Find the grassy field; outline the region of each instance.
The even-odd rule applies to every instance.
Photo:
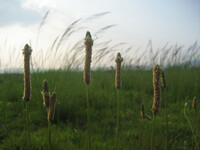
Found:
[[[78,71],[70,71],[54,70],[56,71],[36,72],[31,75],[32,93],[30,103],[31,150],[48,149],[48,126],[46,110],[43,105],[42,90],[42,83],[45,78],[49,84],[49,92],[55,91],[57,95],[56,109],[55,116],[55,120],[52,126],[52,145],[54,150],[83,149],[87,149],[87,136],[86,123],[87,121],[85,85],[83,81],[83,73]],[[200,93],[200,67],[189,68],[187,66],[183,67],[168,67],[165,71],[167,82],[167,87],[166,91],[167,95],[168,108],[169,130],[168,135],[169,139],[168,144],[168,149],[173,150],[190,150],[195,149],[195,143],[192,137],[192,132],[183,112],[185,102],[189,103],[187,105],[186,112],[193,127],[199,146],[200,144],[200,107],[199,103]],[[141,118],[140,112],[141,104],[145,105],[145,113],[152,118],[151,110],[153,99],[152,70],[135,69],[137,70],[122,69],[122,87],[119,93],[119,113],[120,117],[119,126],[119,150],[150,150],[151,140],[152,121]],[[91,83],[89,87],[89,98],[91,105],[91,121],[92,149],[97,150],[113,150],[115,143],[116,111],[116,90],[114,85],[115,79],[115,70],[97,70],[91,72]],[[23,74],[0,74],[0,149],[4,150],[13,150],[26,149],[25,130],[26,121],[25,123],[24,103],[22,99],[23,93]],[[165,114],[163,96],[163,88],[161,91],[161,105],[158,116],[156,116],[154,147],[155,150],[160,150],[164,149],[165,143]],[[194,116],[194,111],[192,107],[192,100],[195,95],[198,101],[197,105],[196,120]]]

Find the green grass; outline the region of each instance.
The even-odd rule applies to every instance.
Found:
[[[51,126],[52,144],[52,148],[58,150],[68,149],[72,150],[87,149],[87,112],[86,105],[85,85],[83,81],[83,73],[76,71],[67,71],[58,70],[54,71],[40,72],[33,73],[31,77],[32,83],[32,92],[30,104],[30,111],[31,149],[36,150],[48,149],[48,126],[46,109],[43,105],[43,101],[41,92],[43,80],[46,79],[49,84],[49,91],[52,92],[55,90],[57,95],[55,121]],[[200,112],[199,100],[200,96],[200,67],[193,68],[173,67],[169,67],[165,72],[168,87],[166,88],[168,108],[168,149],[173,150],[184,149],[191,150],[195,148],[195,144],[192,138],[192,134],[189,126],[184,116],[183,109],[185,102],[188,102],[187,114],[193,127],[198,143],[200,140],[200,117],[198,117]],[[149,150],[151,143],[151,128],[152,122],[145,119],[141,119],[140,112],[141,102],[145,107],[145,113],[152,117],[151,110],[153,98],[152,71],[139,70],[127,70],[122,70],[122,86],[119,97],[120,101],[119,116],[119,141],[118,145],[119,149],[128,150]],[[114,85],[115,77],[115,71],[96,70],[91,73],[90,96],[89,96],[91,107],[91,115],[90,119],[91,123],[92,146],[94,150],[114,150],[115,146],[116,110],[116,90]],[[24,107],[22,99],[23,93],[23,74],[0,74],[0,149],[13,150],[24,149],[26,145],[25,140],[25,118]],[[156,117],[156,125],[154,135],[154,150],[160,150],[165,148],[165,105],[162,96],[161,101],[161,106],[159,113]],[[197,98],[196,122],[194,116],[194,112],[192,109],[192,100],[195,95]]]

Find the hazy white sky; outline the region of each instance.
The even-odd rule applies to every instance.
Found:
[[[102,38],[109,39],[116,43],[121,42],[125,42],[136,47],[146,47],[146,46],[150,38],[152,41],[154,49],[155,48],[161,47],[168,42],[172,45],[178,43],[178,44],[187,46],[194,43],[196,41],[200,41],[200,0],[0,0],[0,43],[2,46],[6,39],[8,44],[17,48],[30,41],[31,41],[33,48],[36,48],[36,39],[40,22],[47,11],[51,10],[44,25],[41,29],[39,39],[39,50],[50,45],[51,45],[56,36],[62,34],[67,26],[75,20],[84,17],[89,17],[95,14],[103,12],[111,12],[103,17],[82,25],[87,26],[86,30],[90,30],[92,34],[101,28],[115,23],[117,26],[112,28],[104,34]],[[80,34],[79,37],[84,37],[84,34]]]
[[[158,46],[162,45],[167,42],[185,44],[190,44],[197,40],[200,40],[200,0],[0,0],[0,38],[9,39],[16,38],[24,44],[24,40],[34,40],[37,29],[42,18],[47,10],[51,10],[50,18],[47,24],[53,24],[56,31],[61,32],[72,21],[80,17],[87,17],[97,13],[110,11],[112,13],[101,19],[97,26],[98,28],[100,23],[102,27],[111,24],[115,24],[119,25],[111,30],[108,35],[118,41],[131,43],[139,46],[146,43],[150,39]],[[66,23],[66,26],[62,25]],[[26,33],[29,35],[24,35]],[[28,39],[23,38],[28,37]],[[47,34],[46,38],[48,38]]]

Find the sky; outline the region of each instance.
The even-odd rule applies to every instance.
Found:
[[[104,33],[101,40],[111,39],[115,43],[125,42],[136,47],[146,47],[149,40],[151,40],[154,48],[163,47],[167,42],[172,45],[177,44],[185,46],[188,46],[192,44],[196,41],[200,41],[200,0],[0,0],[0,45],[6,44],[17,48],[26,43],[32,43],[32,47],[36,49],[43,49],[51,45],[55,37],[63,33],[68,25],[77,19],[82,18],[86,18],[98,13],[107,12],[111,12],[100,18],[84,24],[82,25],[88,27],[85,29],[93,33],[106,26],[111,25],[117,25]],[[41,21],[47,11],[50,11],[44,25],[40,30],[40,34],[38,36],[38,32]],[[81,31],[79,37],[84,36]]]

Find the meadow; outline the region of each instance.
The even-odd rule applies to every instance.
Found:
[[[42,72],[34,72],[31,77],[32,89],[30,104],[31,149],[48,149],[48,144],[47,117],[46,110],[43,105],[43,99],[41,94],[43,81],[45,78],[49,84],[49,91],[53,92],[55,89],[57,96],[55,119],[52,128],[52,147],[57,150],[62,149],[87,149],[87,137],[86,124],[87,120],[86,109],[85,85],[83,81],[83,71],[50,70]],[[129,150],[150,149],[151,137],[152,121],[142,119],[140,114],[141,104],[145,105],[145,113],[152,118],[152,110],[151,112],[153,97],[152,70],[122,68],[122,87],[119,94],[119,149]],[[169,127],[168,135],[169,139],[168,143],[169,149],[175,150],[180,149],[195,149],[195,144],[192,137],[192,133],[183,112],[185,102],[189,103],[186,110],[188,116],[195,131],[198,143],[200,140],[200,130],[199,106],[197,104],[196,120],[194,115],[194,111],[192,107],[192,100],[195,95],[198,99],[199,105],[200,77],[199,79],[200,67],[176,66],[166,68],[165,71],[167,82],[167,87],[166,91],[167,95]],[[115,70],[100,69],[91,72],[91,83],[89,87],[89,98],[91,105],[91,126],[92,148],[98,150],[109,150],[114,149],[116,121],[116,90],[114,85],[115,77]],[[24,103],[22,99],[23,93],[23,74],[12,74],[6,73],[0,75],[0,103],[0,121],[1,125],[0,136],[0,149],[10,150],[25,149],[26,145],[25,134],[25,122]],[[159,150],[164,149],[165,141],[165,122],[163,94],[161,96],[161,107],[156,119],[155,138],[155,149]]]
[[[103,42],[99,35],[116,25],[112,24],[101,28],[93,34],[94,42],[92,57],[91,77],[89,87],[90,119],[91,141],[91,149],[98,150],[115,150],[116,139],[117,97],[119,106],[118,111],[119,118],[118,131],[118,150],[147,150],[151,149],[152,130],[153,122],[152,107],[154,95],[153,82],[153,65],[160,64],[165,73],[167,84],[166,90],[161,86],[161,99],[159,112],[156,116],[153,146],[153,150],[164,150],[166,145],[165,103],[164,99],[166,99],[168,107],[168,131],[167,135],[168,139],[167,146],[167,150],[196,150],[200,140],[200,119],[199,115],[200,111],[199,101],[200,97],[200,67],[199,63],[200,53],[200,44],[196,42],[188,48],[178,45],[169,45],[168,43],[157,50],[153,49],[151,39],[145,50],[135,49],[131,46],[124,43],[113,44],[110,40]],[[76,20],[66,28],[63,34],[57,36],[47,49],[39,51],[33,49],[30,61],[31,75],[31,97],[29,105],[30,144],[27,144],[27,128],[26,103],[23,93],[24,89],[23,60],[22,51],[15,48],[10,48],[6,41],[4,45],[0,47],[0,66],[4,71],[0,76],[0,149],[5,150],[49,150],[50,148],[54,150],[81,150],[88,149],[87,93],[84,81],[83,70],[85,56],[83,38],[76,39],[75,43],[70,43],[70,38],[77,33],[86,29],[81,26],[85,22],[105,15],[109,12],[104,12],[90,17]],[[47,110],[43,103],[43,81],[48,80],[49,90],[50,93],[56,92],[56,102],[54,119],[51,124],[51,147],[49,143],[48,117]],[[122,85],[117,96],[115,81],[115,59],[117,52],[121,52],[123,59],[121,71],[121,79]],[[37,40],[39,43],[39,33],[44,24],[49,12],[48,11],[42,20],[38,30]],[[149,116],[150,120],[141,117],[141,105],[144,105],[145,114]],[[192,105],[194,96],[197,96],[197,102],[196,113]],[[194,134],[184,114],[184,107],[193,129]],[[194,135],[195,135],[197,143],[195,143]],[[7,55],[8,59],[3,57]]]

